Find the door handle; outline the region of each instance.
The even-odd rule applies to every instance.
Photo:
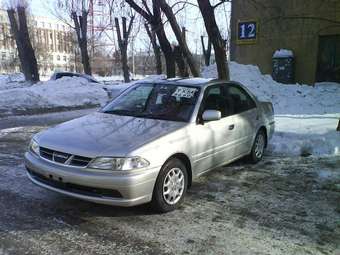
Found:
[[[233,130],[235,126],[234,124],[230,125],[229,125],[228,129],[231,130]]]

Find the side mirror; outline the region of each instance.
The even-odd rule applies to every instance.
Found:
[[[221,119],[221,112],[216,110],[206,110],[205,112],[204,110],[202,117],[203,121],[216,121]]]

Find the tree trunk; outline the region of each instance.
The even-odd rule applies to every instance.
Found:
[[[180,46],[175,46],[174,49],[174,54],[176,61],[180,77],[189,77],[189,73],[187,67],[187,63],[186,65],[185,61],[183,57],[183,53],[182,50]]]
[[[165,58],[166,66],[167,77],[170,78],[175,77],[176,75],[176,70],[175,59],[171,45],[166,36],[163,25],[161,28],[155,29],[160,45],[161,48]]]
[[[203,17],[206,29],[214,49],[218,75],[218,79],[229,80],[230,78],[228,64],[226,60],[225,42],[222,37],[218,28],[215,17],[214,9],[210,4],[209,0],[197,0],[201,13]]]
[[[92,75],[91,64],[90,66],[90,61],[88,53],[87,40],[83,40],[80,45],[81,57],[81,59],[84,71],[85,74]]]
[[[88,11],[83,10],[81,15],[77,17],[77,14],[74,10],[71,14],[75,27],[75,30],[77,35],[77,39],[81,54],[81,60],[85,74],[92,75],[92,72],[89,58],[88,49],[87,29],[87,25]]]
[[[205,37],[201,36],[201,41],[203,53],[205,64],[205,66],[209,66],[210,64],[211,51],[212,45],[210,40],[208,37],[208,44],[206,49],[205,47],[204,38]]]
[[[124,82],[130,82],[130,76],[128,64],[127,51],[130,33],[131,33],[134,17],[133,15],[130,19],[128,29],[127,26],[126,21],[126,17],[122,17],[122,31],[121,31],[118,18],[115,18],[115,24],[117,35],[118,43],[120,51],[122,68],[124,78]]]
[[[12,32],[14,35],[16,41],[21,68],[27,81],[35,82],[39,81],[39,77],[37,61],[35,55],[35,53],[30,40],[28,31],[27,22],[26,11],[24,7],[17,7],[18,20],[19,26],[17,22],[15,15],[15,9],[8,9],[7,12],[9,19],[11,27]]]
[[[127,83],[130,82],[130,75],[128,63],[127,52],[127,48],[126,48],[121,51],[121,61],[123,73],[124,81],[125,82]]]
[[[194,77],[198,77],[199,76],[199,72],[195,64],[194,58],[193,57],[188,47],[184,37],[183,36],[180,26],[179,26],[174,13],[173,12],[171,7],[167,4],[165,0],[158,0],[161,8],[168,19],[181,49],[186,60],[190,68],[191,72]]]
[[[149,25],[145,23],[145,28],[148,35],[150,39],[151,44],[154,52],[155,60],[155,69],[157,74],[162,74],[162,65],[160,48],[157,42],[155,31],[150,31]]]

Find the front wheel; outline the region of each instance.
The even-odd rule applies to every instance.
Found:
[[[264,152],[266,141],[266,136],[264,131],[263,130],[259,130],[255,138],[252,148],[251,152],[248,157],[250,162],[252,163],[256,163],[260,161],[262,159]]]
[[[153,193],[152,204],[153,209],[159,212],[165,213],[176,209],[183,202],[184,198],[187,188],[188,179],[187,170],[184,164],[178,159],[175,158],[168,160],[162,168],[157,178]]]

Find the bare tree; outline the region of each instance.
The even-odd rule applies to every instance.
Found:
[[[204,36],[201,36],[201,40],[202,48],[205,64],[207,66],[211,65],[210,64],[211,52],[212,47],[211,40],[208,38],[207,48],[205,45],[204,40]]]
[[[122,17],[122,31],[121,31],[118,18],[115,18],[115,25],[117,34],[118,44],[120,51],[122,68],[123,72],[124,80],[126,82],[130,82],[130,76],[128,62],[127,52],[129,40],[129,37],[131,32],[134,19],[134,16],[131,16],[128,26],[127,25],[127,21],[126,17]]]
[[[149,26],[146,22],[145,25],[145,29],[147,33],[149,38],[154,52],[155,60],[155,65],[156,73],[158,74],[162,74],[162,66],[161,55],[160,46],[158,45],[156,35],[154,30],[150,30]]]
[[[141,0],[142,6],[138,5],[135,0],[125,0],[128,4],[148,22],[151,26],[152,30],[156,33],[160,46],[165,58],[167,76],[168,78],[175,77],[176,73],[175,59],[174,57],[173,50],[169,41],[166,35],[162,21],[160,5],[159,0],[152,0],[152,8],[150,8],[145,0]]]
[[[228,80],[230,79],[229,69],[226,57],[226,48],[225,42],[222,37],[218,28],[215,16],[214,9],[218,6],[227,0],[223,0],[214,6],[211,5],[209,0],[197,0],[201,14],[202,14],[207,32],[213,46],[215,54],[216,65],[217,65],[218,78]]]
[[[39,77],[38,68],[37,62],[35,54],[30,38],[28,30],[26,11],[26,6],[22,5],[18,3],[16,7],[14,6],[9,7],[7,10],[8,17],[10,22],[11,30],[16,42],[21,69],[22,70],[27,81],[35,82],[39,81]]]
[[[184,36],[180,27],[177,22],[176,17],[172,9],[167,3],[165,0],[158,0],[161,8],[170,23],[172,29],[175,35],[180,47],[184,57],[185,57],[186,61],[190,68],[191,72],[194,77],[198,77],[199,76],[199,72],[197,67],[196,67],[194,59],[188,47]]]
[[[75,30],[77,41],[80,51],[82,66],[83,64],[84,73],[91,75],[92,73],[89,56],[88,49],[88,23],[89,9],[91,4],[91,0],[71,0],[73,1],[65,0],[55,0],[56,2],[55,10],[52,10],[52,14]],[[69,18],[71,18],[73,24],[69,24]]]

